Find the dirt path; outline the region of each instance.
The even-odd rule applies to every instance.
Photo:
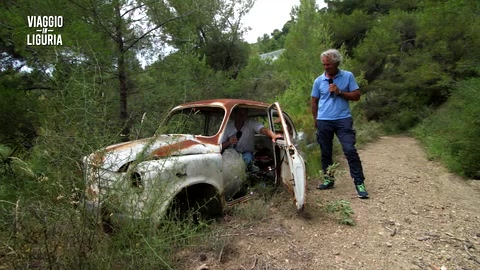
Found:
[[[309,180],[307,189],[309,218],[303,218],[295,214],[290,203],[276,199],[268,206],[268,212],[262,220],[246,225],[239,220],[227,220],[216,240],[217,248],[213,244],[209,250],[182,253],[185,269],[201,269],[202,263],[208,267],[203,269],[270,269],[414,269],[480,269],[480,181],[464,180],[449,173],[436,162],[428,161],[421,146],[412,138],[404,136],[383,137],[359,150],[367,179],[366,186],[371,198],[367,200],[358,199],[348,173],[338,178],[334,189],[323,191],[315,190],[318,181]],[[350,201],[356,226],[343,225],[339,223],[339,215],[326,212],[325,206],[340,200]],[[342,160],[341,167],[348,172],[346,164]],[[282,194],[282,199],[287,198],[288,194]]]

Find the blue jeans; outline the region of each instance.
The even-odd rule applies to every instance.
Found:
[[[328,166],[333,165],[333,139],[336,134],[342,146],[343,151],[348,162],[351,177],[354,179],[355,184],[363,183],[365,178],[363,172],[361,161],[355,146],[356,142],[356,134],[353,128],[353,120],[350,116],[350,118],[335,120],[317,120],[317,141],[320,145],[322,166],[323,172],[326,174]]]
[[[254,162],[253,163],[254,159],[254,156],[252,152],[243,152],[242,155],[244,161],[247,166],[248,171],[249,170],[253,164]]]

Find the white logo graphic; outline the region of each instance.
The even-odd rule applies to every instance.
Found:
[[[55,34],[51,28],[59,28],[63,27],[63,16],[27,16],[28,27],[33,28],[37,28],[35,34],[27,34],[27,45],[32,46],[53,46],[63,45],[62,38],[61,34]]]

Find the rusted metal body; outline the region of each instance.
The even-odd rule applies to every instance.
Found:
[[[268,168],[273,174],[273,181],[283,183],[292,194],[297,209],[302,210],[305,203],[305,168],[303,160],[293,142],[300,137],[288,115],[282,112],[278,103],[270,104],[255,101],[234,99],[215,99],[186,103],[172,109],[165,126],[166,134],[156,134],[152,137],[105,147],[83,158],[86,186],[86,207],[100,217],[113,216],[120,218],[148,219],[159,220],[175,205],[180,206],[186,205],[182,200],[187,200],[187,205],[203,203],[206,211],[217,211],[226,206],[228,201],[243,201],[238,198],[248,174],[242,156],[231,149],[221,149],[222,136],[234,108],[239,107],[249,108],[249,117],[264,119],[265,126],[278,133],[283,133],[284,139],[273,142],[262,134],[255,137],[256,144],[261,148],[269,150],[271,162],[274,169]],[[181,212],[187,209],[178,206]]]

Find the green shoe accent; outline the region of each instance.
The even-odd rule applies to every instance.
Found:
[[[335,180],[329,177],[325,177],[325,179],[322,185],[321,183],[317,188],[318,189],[322,190],[329,189],[333,188]]]
[[[363,199],[368,198],[368,192],[367,192],[364,184],[363,183],[361,184],[356,184],[355,186],[358,196],[358,197]]]

